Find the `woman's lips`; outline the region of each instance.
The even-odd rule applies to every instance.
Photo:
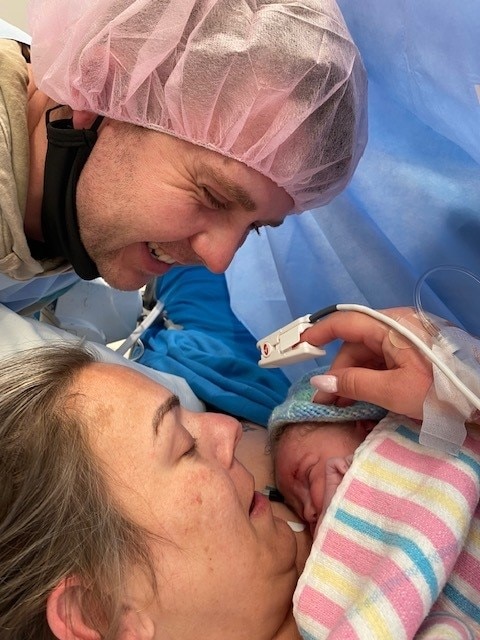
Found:
[[[255,490],[252,500],[249,511],[249,516],[254,517],[258,516],[262,514],[271,508],[268,498],[259,492]]]

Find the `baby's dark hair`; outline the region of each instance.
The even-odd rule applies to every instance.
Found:
[[[332,425],[339,426],[344,426],[350,428],[354,426],[354,421],[337,422],[321,421],[311,421],[285,423],[281,425],[276,429],[269,432],[266,447],[266,452],[275,457],[279,444],[284,435],[295,428],[301,430],[303,436],[319,428]]]

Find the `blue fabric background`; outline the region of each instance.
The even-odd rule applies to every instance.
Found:
[[[338,0],[345,19],[362,54],[369,77],[369,139],[366,151],[347,190],[325,207],[291,217],[278,229],[262,229],[260,238],[251,234],[226,273],[233,310],[258,340],[297,317],[338,302],[364,304],[376,308],[413,304],[415,285],[427,270],[443,265],[459,265],[480,276],[480,61],[478,40],[480,32],[480,3],[476,0]],[[423,308],[457,322],[471,332],[480,336],[480,286],[470,277],[441,269],[429,277],[420,291]],[[283,369],[293,381],[316,364],[313,360]],[[330,359],[336,348],[335,344],[327,350]]]
[[[157,281],[156,289],[157,299],[164,301],[169,320],[184,327],[180,330],[165,329],[163,323],[157,322],[142,337],[145,350],[139,362],[152,368],[176,374],[185,378],[196,395],[214,409],[266,426],[271,410],[286,397],[289,385],[287,378],[277,369],[261,369],[258,365],[259,355],[254,338],[237,319],[230,310],[229,297],[224,276],[211,273],[203,267],[182,267],[173,269]]]

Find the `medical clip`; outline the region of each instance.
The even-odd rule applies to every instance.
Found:
[[[272,367],[278,367],[299,362],[321,356],[325,355],[326,351],[310,344],[306,342],[300,342],[300,336],[305,330],[314,324],[310,321],[311,315],[305,315],[297,319],[283,327],[273,332],[257,342],[257,348],[260,350],[261,358],[258,363],[261,367],[267,368]]]

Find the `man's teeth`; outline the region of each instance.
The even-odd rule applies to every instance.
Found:
[[[175,264],[176,260],[161,250],[160,245],[154,242],[149,242],[148,247],[152,256],[156,259],[165,263],[170,264]]]

